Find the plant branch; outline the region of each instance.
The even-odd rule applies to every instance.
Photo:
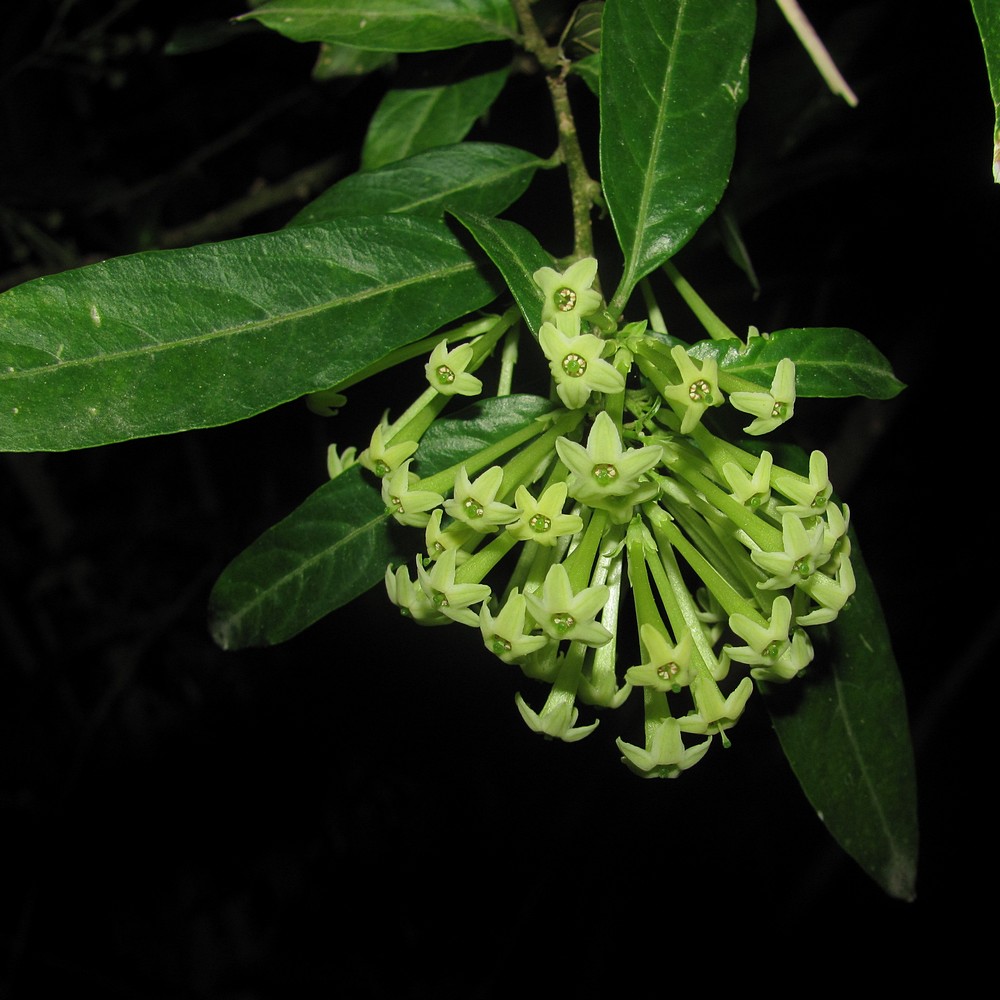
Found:
[[[534,57],[545,71],[558,133],[559,157],[566,166],[570,189],[574,235],[572,256],[574,260],[593,255],[593,239],[590,215],[596,199],[600,192],[600,186],[589,174],[584,159],[566,86],[566,74],[570,64],[559,46],[548,46],[531,11],[530,0],[511,0],[522,30],[524,49]]]

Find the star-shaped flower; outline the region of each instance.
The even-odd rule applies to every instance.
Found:
[[[455,582],[456,562],[456,550],[448,549],[433,564],[429,572],[418,559],[417,566],[419,584],[434,607],[449,618],[477,628],[480,622],[479,615],[472,611],[470,606],[487,600],[490,595],[490,586],[483,584],[460,584]]]
[[[751,560],[772,576],[757,585],[760,589],[783,589],[804,581],[813,574],[823,559],[824,526],[822,520],[808,530],[801,518],[792,513],[785,513],[782,517],[782,531],[783,549],[779,551],[767,551],[755,546],[750,552]]]
[[[470,481],[464,465],[457,472],[453,497],[444,503],[445,512],[479,533],[494,532],[499,525],[506,524],[518,518],[518,511],[513,507],[494,500],[502,484],[504,470],[499,466],[492,466],[474,480]]]
[[[451,620],[437,609],[423,590],[411,580],[406,567],[401,565],[394,571],[391,565],[386,569],[385,584],[389,600],[399,608],[402,615],[424,625],[448,624]]]
[[[574,696],[553,687],[541,711],[537,713],[530,708],[518,692],[515,696],[515,702],[522,717],[530,729],[551,739],[559,739],[565,742],[576,742],[587,736],[597,727],[599,720],[582,727],[575,726],[580,712],[574,705]]]
[[[481,393],[483,385],[480,379],[465,370],[472,359],[474,351],[471,344],[463,343],[449,351],[447,339],[443,339],[434,348],[425,367],[425,374],[428,382],[438,393],[448,396],[456,395],[473,396]]]
[[[692,668],[691,664],[693,641],[691,633],[686,631],[676,646],[670,643],[661,630],[648,623],[643,623],[640,628],[640,637],[649,657],[645,663],[628,668],[625,673],[625,680],[635,686],[649,687],[662,692],[678,692],[692,680]]]
[[[677,719],[668,717],[658,722],[647,735],[645,749],[628,743],[619,738],[615,741],[623,756],[624,762],[634,771],[644,777],[664,777],[673,778],[699,761],[707,751],[712,741],[711,737],[691,747],[685,747],[682,739],[680,725]]]
[[[781,513],[791,513],[803,517],[823,514],[830,500],[833,490],[828,475],[828,461],[823,451],[815,450],[810,455],[808,479],[784,470],[772,474],[772,485],[777,492],[791,500],[792,504],[776,508]]]
[[[386,445],[385,436],[389,428],[387,410],[373,432],[369,445],[358,457],[359,463],[381,478],[390,474],[415,453],[419,445],[418,441],[406,441],[391,445]]]
[[[707,675],[699,674],[691,682],[691,691],[695,704],[695,711],[678,720],[680,728],[686,732],[723,734],[725,730],[734,726],[742,714],[746,703],[753,691],[753,682],[750,677],[744,677],[728,697],[724,697],[716,681]],[[728,742],[723,735],[724,746]]]
[[[534,272],[533,279],[543,292],[542,321],[554,324],[567,333],[576,334],[580,332],[583,318],[597,311],[602,303],[602,295],[592,288],[597,273],[598,263],[594,257],[586,257],[574,263],[561,273],[549,267],[543,267]]]
[[[330,444],[327,451],[327,469],[330,479],[335,478],[352,466],[357,464],[356,447],[352,446],[345,448],[342,452],[338,452],[336,444]]]
[[[736,635],[745,640],[748,645],[737,647],[727,646],[726,651],[731,659],[744,664],[769,666],[777,660],[786,649],[790,641],[789,630],[791,623],[791,603],[786,595],[778,595],[771,604],[771,618],[765,626],[745,615],[738,613],[732,614],[729,619],[730,628]]]
[[[734,462],[725,463],[722,470],[736,500],[745,506],[755,509],[766,503],[770,495],[770,476],[773,462],[772,454],[763,450],[751,477],[741,466]]]
[[[552,546],[563,536],[574,534],[583,529],[583,521],[579,515],[562,513],[567,495],[567,482],[559,481],[548,486],[537,500],[523,484],[516,489],[514,500],[519,515],[516,521],[507,524],[506,529],[520,541],[533,541],[545,546]]]
[[[622,391],[625,385],[625,377],[612,364],[601,357],[607,345],[606,341],[594,335],[577,333],[568,334],[550,322],[545,322],[539,330],[539,344],[549,363],[550,370],[560,399],[568,409],[579,409],[586,404],[592,392],[614,393]]]
[[[547,635],[530,635],[525,633],[526,599],[515,587],[495,619],[484,601],[480,613],[480,628],[485,646],[506,663],[515,663],[546,646],[551,641]]]
[[[530,614],[546,634],[555,640],[574,640],[590,646],[599,646],[611,640],[613,634],[595,620],[597,613],[603,609],[610,596],[610,589],[603,584],[584,588],[575,594],[564,564],[556,563],[549,568],[540,592],[525,594]]]
[[[387,510],[399,523],[410,526],[425,527],[429,519],[427,511],[443,503],[443,497],[432,491],[411,489],[419,482],[419,476],[409,471],[410,460],[406,460],[389,475],[382,479],[382,498]]]
[[[601,411],[595,419],[588,436],[586,448],[566,438],[556,439],[557,454],[570,471],[567,490],[575,499],[590,506],[608,510],[616,523],[625,523],[631,517],[633,505],[644,502],[657,494],[658,488],[656,484],[641,477],[659,462],[662,456],[662,447],[658,445],[624,449],[614,419],[605,411]]]
[[[688,434],[697,426],[706,410],[711,407],[722,405],[724,398],[718,383],[718,365],[714,358],[705,359],[698,366],[681,345],[675,345],[670,353],[679,371],[680,381],[677,385],[666,385],[661,391],[665,398],[684,409],[680,430],[681,434]]]
[[[732,392],[729,397],[730,403],[738,410],[751,414],[756,418],[744,430],[747,434],[758,435],[769,433],[793,416],[795,397],[795,364],[791,359],[785,358],[778,362],[769,392],[754,392],[740,391]]]

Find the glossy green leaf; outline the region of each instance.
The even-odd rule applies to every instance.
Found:
[[[864,396],[877,399],[888,399],[898,394],[906,386],[894,375],[889,360],[866,338],[854,330],[839,328],[794,328],[772,332],[768,337],[753,337],[746,347],[738,340],[704,341],[692,346],[689,354],[700,359],[716,358],[721,372],[735,375],[766,389],[770,387],[778,362],[785,357],[791,358],[796,364],[796,395],[803,397],[834,397]]]
[[[194,248],[136,254],[26,283],[0,295],[0,451],[65,450],[237,421],[309,392],[337,384],[392,351],[493,300],[500,288],[443,223],[397,215],[342,220]]]
[[[363,467],[355,465],[321,486],[287,517],[270,528],[228,565],[216,583],[209,597],[209,627],[214,640],[223,650],[277,644],[286,641],[334,610],[370,589],[383,578],[388,563],[407,558],[400,546],[399,534],[389,530],[389,520],[378,484]]]
[[[361,152],[361,166],[363,170],[372,170],[429,149],[461,142],[479,118],[487,112],[501,91],[508,77],[507,67],[445,85],[423,88],[389,90],[381,100],[368,125]]]
[[[607,0],[603,19],[600,79],[601,132],[600,157],[603,191],[625,259],[621,284],[611,303],[618,308],[624,305],[637,282],[682,247],[713,211],[727,185],[734,152],[736,116],[746,99],[748,56],[754,30],[755,6],[752,0],[728,0],[724,3],[708,3],[691,0]]]
[[[415,52],[448,49],[479,42],[513,38],[516,33],[516,23],[511,5],[504,0],[354,0],[272,0],[241,16],[241,20],[253,19],[297,42],[338,42],[365,49],[395,52]]]
[[[387,516],[378,485],[371,474],[357,464],[319,488],[298,508],[263,534],[225,568],[209,597],[211,635],[222,648],[233,649],[282,643],[382,581],[388,564],[408,562],[424,542],[420,530],[401,528]],[[451,417],[437,420],[424,435],[417,457],[423,477],[450,467],[530,423],[554,405],[536,396],[512,396],[481,400]]]
[[[367,50],[341,44],[322,44],[313,69],[312,76],[314,80],[324,81],[346,77],[357,77],[366,75],[393,63],[396,58],[395,53]]]
[[[829,642],[822,647],[806,675],[791,685],[761,685],[781,746],[807,798],[838,843],[890,896],[912,901],[916,891],[918,844],[917,796],[915,770],[904,691],[878,598],[855,541],[851,556],[857,580],[855,595],[828,630]]]
[[[516,223],[466,212],[454,215],[469,231],[500,271],[532,332],[536,337],[541,324],[542,292],[531,276],[540,268],[554,265],[553,258],[539,243],[532,233]]]
[[[446,208],[491,215],[501,212],[521,196],[544,161],[526,151],[500,144],[465,142],[429,150],[373,170],[351,174],[331,187],[303,209],[291,220],[291,224],[300,225],[356,215],[405,214],[439,218]]]
[[[540,396],[519,394],[480,400],[451,416],[437,419],[424,435],[415,458],[415,468],[423,477],[456,465],[468,457],[519,430],[528,423],[552,411],[555,405],[552,401]]]
[[[983,47],[990,91],[994,106],[994,138],[992,168],[994,181],[1000,184],[1000,8],[995,0],[970,0]]]

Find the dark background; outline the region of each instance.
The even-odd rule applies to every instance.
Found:
[[[869,960],[894,981],[948,967],[959,987],[979,960],[986,930],[970,903],[989,898],[993,881],[986,760],[993,721],[985,673],[997,626],[996,588],[977,589],[978,569],[994,565],[986,424],[972,422],[991,389],[982,377],[995,327],[993,241],[1000,215],[990,171],[993,109],[973,15],[965,3],[936,4],[932,15],[900,1],[805,5],[861,100],[856,109],[829,95],[772,3],[763,2],[728,209],[740,222],[760,291],[727,258],[711,225],[680,254],[677,264],[732,327],[851,326],[883,349],[909,388],[893,402],[802,402],[794,422],[797,444],[825,449],[880,593],[908,695],[918,770],[922,840],[917,902],[890,900],[834,844],[800,792],[756,699],[732,739],[675,782],[640,781],[618,763],[615,718],[578,745],[544,742],[521,723],[512,695],[540,696],[461,631],[419,629],[393,615],[379,589],[277,649],[221,653],[204,626],[208,591],[227,561],[322,482],[328,442],[365,444],[369,414],[349,408],[331,423],[296,403],[228,427],[74,453],[0,456],[2,882],[0,996],[33,997],[91,988],[106,998],[493,997],[520,975],[571,989],[613,971],[619,996],[688,971],[705,990],[726,989],[741,971],[771,980],[805,964],[825,981],[864,974]],[[9,11],[0,40],[0,287],[111,255],[276,229],[326,183],[354,169],[367,120],[392,76],[316,84],[310,77],[317,50],[251,29],[218,46],[168,54],[179,29],[241,13],[239,3],[49,2]],[[536,80],[518,79],[475,134],[550,152],[552,135],[523,114]],[[566,221],[543,182],[518,210],[555,253]],[[684,333],[685,311],[665,296],[673,332]],[[585,134],[591,98],[575,92]]]

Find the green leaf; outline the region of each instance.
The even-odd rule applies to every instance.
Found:
[[[389,518],[374,478],[358,464],[321,486],[298,508],[264,533],[226,567],[212,591],[209,602],[210,630],[217,644],[226,649],[279,644],[383,581],[388,564],[406,562],[421,548],[422,536],[418,530],[400,528]],[[536,396],[511,396],[482,400],[448,418],[440,418],[426,431],[417,455],[422,476],[449,468],[534,421],[553,407],[552,402]]]
[[[338,384],[393,351],[490,302],[499,290],[444,223],[397,215],[340,220],[194,248],[142,253],[31,281],[0,294],[0,451],[64,450],[234,422],[304,394]]]
[[[1000,183],[1000,9],[995,0],[970,0],[983,47],[991,95],[994,105],[994,142],[992,168],[994,182]]]
[[[856,593],[829,629],[829,649],[819,649],[817,659],[802,679],[793,685],[761,685],[782,749],[808,799],[838,844],[891,896],[909,901],[915,897],[918,848],[917,796],[915,770],[904,691],[878,598],[855,540],[851,557],[857,580]]]
[[[600,79],[601,130],[600,157],[603,190],[625,259],[621,285],[612,300],[612,311],[622,308],[638,281],[681,248],[713,211],[728,182],[734,152],[736,117],[746,98],[748,55],[754,30],[755,8],[753,0],[729,0],[725,3],[708,3],[691,0],[607,0],[603,19]]]
[[[497,442],[553,410],[556,404],[544,397],[523,394],[482,399],[449,417],[437,419],[423,436],[415,458],[416,470],[424,477],[457,465],[470,456]]]
[[[440,218],[446,207],[490,215],[501,212],[521,196],[544,161],[526,151],[500,144],[465,142],[429,150],[373,170],[352,174],[335,184],[299,212],[290,222],[294,225],[310,224],[340,217],[399,213]]]
[[[276,644],[286,641],[334,610],[370,589],[383,578],[388,564],[408,557],[399,546],[397,533],[389,531],[389,518],[378,486],[362,466],[356,465],[321,486],[287,517],[270,528],[226,567],[209,596],[209,628],[216,643],[224,650]]]
[[[536,337],[541,324],[542,292],[531,276],[540,268],[553,265],[553,259],[528,230],[516,223],[464,212],[460,214],[452,213],[459,222],[466,227],[500,271],[532,332]]]
[[[512,8],[507,0],[359,0],[272,0],[241,16],[239,20],[253,19],[295,41],[341,43],[364,49],[398,52],[414,52],[449,49],[478,42],[515,38],[516,24]]]
[[[391,90],[382,98],[369,123],[361,153],[362,170],[371,170],[435,147],[461,142],[476,122],[493,104],[508,79],[507,67],[445,85],[424,88]]]
[[[842,328],[794,328],[771,332],[770,336],[752,337],[747,346],[735,339],[699,342],[690,349],[691,356],[701,359],[716,358],[721,373],[734,375],[769,390],[778,362],[785,357],[792,359],[796,366],[796,392],[797,396],[835,398],[853,396],[886,399],[896,396],[905,386],[893,373],[890,363],[870,341],[858,332]]]
[[[366,50],[343,44],[322,44],[311,74],[314,80],[323,81],[347,77],[357,77],[366,75],[384,66],[392,65],[396,58],[395,53]]]

